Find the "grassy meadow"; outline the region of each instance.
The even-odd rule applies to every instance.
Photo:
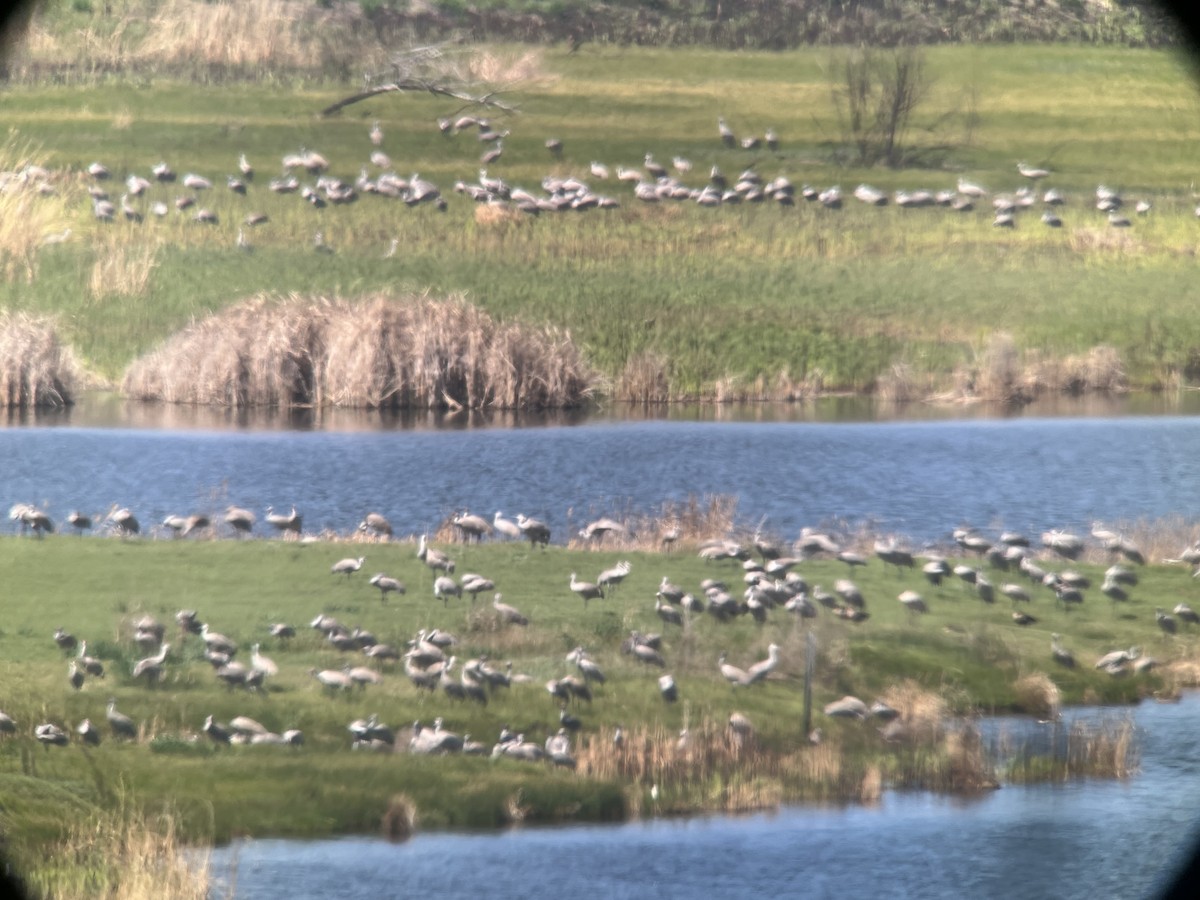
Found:
[[[0,307],[56,317],[61,335],[98,379],[117,383],[128,364],[192,321],[260,291],[356,296],[379,290],[462,295],[496,318],[569,331],[613,399],[797,397],[823,390],[880,391],[899,398],[982,391],[999,341],[1014,377],[1049,386],[1176,388],[1200,376],[1195,256],[1200,240],[1194,191],[1200,100],[1189,62],[1171,51],[1053,45],[932,47],[923,51],[931,86],[905,137],[921,165],[863,170],[839,161],[845,145],[833,102],[835,49],[728,54],[702,49],[671,50],[584,45],[581,50],[503,46],[474,49],[474,69],[513,89],[501,98],[520,113],[491,115],[494,127],[511,132],[487,174],[536,192],[544,175],[577,176],[621,202],[619,209],[532,216],[485,216],[452,185],[477,178],[482,147],[473,132],[443,137],[435,120],[464,111],[458,101],[411,93],[381,95],[323,119],[318,112],[358,88],[357,82],[301,74],[278,82],[189,83],[144,74],[61,85],[13,83],[0,95],[10,129],[0,170],[31,160],[50,168],[55,197],[0,194],[0,205],[25,203],[0,226],[7,278],[0,284]],[[848,199],[841,211],[802,201],[702,209],[692,203],[636,201],[628,184],[594,179],[591,161],[637,168],[647,152],[666,165],[677,154],[693,161],[684,181],[700,187],[715,163],[732,179],[745,168],[820,188],[840,184]],[[266,189],[285,153],[317,148],[331,163],[330,173],[350,181],[370,162],[369,126],[378,119],[393,170],[434,180],[449,203],[445,212],[373,196],[321,209]],[[1038,224],[1039,207],[1019,214],[1015,230],[995,228],[986,199],[974,212],[863,206],[848,195],[862,181],[883,189],[952,189],[960,174],[997,192],[1019,188],[1018,159],[1053,170],[1045,183],[1067,194],[1061,230]],[[160,160],[215,182],[197,200],[220,220],[209,227],[173,210],[160,222],[148,213],[149,202],[188,193],[179,185],[153,185],[137,204],[146,222],[94,221],[84,169],[97,159],[111,168],[114,203],[129,171],[144,175]],[[1153,205],[1127,229],[1114,229],[1092,206],[1101,182]],[[719,115],[740,135],[778,131],[779,151],[726,149],[717,138]],[[223,186],[243,152],[257,169],[244,197]],[[1088,354],[1111,347],[1108,375],[1090,380]],[[241,225],[251,210],[270,216],[263,226]],[[563,141],[561,160],[543,146],[549,136]],[[316,231],[333,253],[313,251]]]
[[[80,846],[81,829],[157,831],[168,821],[173,841],[222,841],[238,835],[312,835],[388,830],[398,814],[420,827],[495,827],[520,821],[611,820],[647,813],[750,809],[798,799],[867,800],[887,785],[970,791],[1005,777],[966,731],[946,725],[950,716],[1009,711],[1052,717],[1064,703],[1122,704],[1153,695],[1168,699],[1196,679],[1197,638],[1186,626],[1169,638],[1155,627],[1154,608],[1192,599],[1196,587],[1186,567],[1146,566],[1128,602],[1116,607],[1093,586],[1082,605],[1067,612],[1044,587],[1030,587],[1035,625],[1016,627],[1007,598],[987,605],[955,578],[934,589],[915,571],[814,559],[797,567],[813,588],[852,576],[866,599],[869,620],[852,624],[821,608],[816,619],[802,620],[776,607],[762,624],[745,614],[725,623],[700,613],[681,628],[658,620],[653,599],[663,577],[699,595],[702,578],[718,577],[740,592],[741,563],[702,561],[692,545],[667,554],[628,547],[531,549],[525,544],[438,544],[457,561],[457,572],[480,571],[530,620],[527,628],[500,624],[489,597],[438,600],[413,543],[112,539],[65,535],[0,539],[0,574],[6,586],[6,616],[0,636],[0,708],[17,722],[16,733],[0,738],[0,831],[17,866],[51,894],[64,878],[104,877],[104,866]],[[352,751],[348,723],[373,713],[398,731],[398,747],[407,747],[406,724],[444,717],[448,729],[492,745],[504,724],[539,743],[558,729],[558,705],[544,683],[574,671],[564,655],[582,644],[608,676],[590,701],[570,705],[584,725],[574,742],[578,771],[484,757],[432,757]],[[459,663],[484,655],[531,679],[494,692],[485,706],[417,689],[397,664],[380,666],[383,683],[331,696],[308,672],[368,662],[359,653],[337,651],[307,624],[320,612],[401,648],[420,629],[450,629]],[[243,661],[256,641],[280,669],[261,693],[228,688],[216,678],[199,637],[180,633],[173,614],[184,607],[237,643]],[[1079,732],[1072,762],[1019,760],[1013,778],[1127,773],[1137,761],[1127,728],[1111,734]],[[302,729],[304,746],[216,746],[200,730],[208,714],[223,722],[244,714],[275,730]],[[166,676],[158,687],[134,681],[135,661],[148,653],[133,643],[133,624],[146,614],[168,626]],[[900,711],[904,734],[889,743],[873,723],[827,717],[822,707],[848,694],[887,702]],[[68,657],[52,640],[56,625],[79,637],[107,671],[77,690],[67,683]],[[31,735],[34,725],[50,721],[70,730],[87,716],[104,732],[99,747],[42,748]],[[622,558],[633,570],[614,595],[585,604],[567,588],[572,570],[587,580]],[[743,668],[766,657],[771,642],[781,646],[779,667],[762,683],[734,688],[718,673],[718,655]],[[1115,677],[1092,667],[1099,655],[1132,645],[1159,661],[1154,671]],[[619,645],[633,630],[663,633],[664,670],[623,655]],[[804,649],[811,631],[816,642],[812,722],[823,734],[813,745],[802,729]],[[104,709],[110,697],[139,724],[137,740],[121,742],[110,736]],[[407,594],[384,601],[366,579],[381,570],[407,583]],[[348,579],[330,574],[332,562],[359,553],[367,557],[362,571]],[[1073,670],[1056,665],[1049,652],[1052,631],[1077,656]],[[923,594],[930,612],[913,616],[896,598],[909,587]],[[738,740],[725,725],[734,711],[750,719],[754,734]],[[1107,560],[1097,552],[1073,568],[1099,581]],[[664,703],[656,680],[665,670],[678,683],[679,701]],[[297,626],[294,639],[274,640],[267,629],[277,621]],[[1016,573],[989,572],[993,584],[1026,580]],[[618,725],[627,736],[624,751],[612,748]],[[685,727],[692,743],[676,745]],[[72,853],[77,864],[56,869]]]

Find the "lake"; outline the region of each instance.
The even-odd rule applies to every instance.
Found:
[[[405,896],[434,891],[447,897],[524,897],[549,891],[557,895],[614,898],[779,897],[1020,898],[1091,899],[1148,896],[1177,863],[1179,851],[1200,836],[1200,743],[1195,740],[1200,694],[1190,693],[1176,704],[1145,703],[1132,710],[1081,710],[1068,714],[1081,717],[1132,717],[1137,730],[1141,766],[1137,775],[1125,781],[1081,780],[1056,785],[1010,786],[972,798],[888,791],[876,805],[829,808],[790,808],[756,815],[644,820],[616,826],[575,825],[552,828],[524,828],[489,834],[420,834],[400,846],[371,836],[315,841],[242,841],[214,851],[210,862],[219,886],[236,885],[235,897],[300,899]],[[1038,727],[1005,719],[992,727]]]
[[[337,417],[325,427],[294,430],[289,421],[255,418],[242,427],[226,414],[174,409],[168,413],[193,425],[168,429],[99,425],[78,411],[45,427],[0,427],[0,459],[4,460],[7,501],[40,504],[59,522],[70,509],[101,515],[114,504],[130,507],[145,526],[172,514],[217,513],[231,503],[257,511],[298,507],[308,531],[350,532],[368,511],[382,512],[401,535],[431,532],[454,511],[522,513],[546,520],[558,542],[596,516],[652,513],[690,496],[735,495],[740,524],[791,540],[807,525],[903,534],[917,546],[945,540],[959,524],[1037,534],[1054,527],[1088,531],[1094,519],[1112,523],[1192,515],[1200,486],[1200,418],[1182,415],[1112,415],[1104,417],[933,418],[886,421],[752,420],[561,418],[518,427],[446,427],[438,417],[422,416],[399,423],[358,416]]]

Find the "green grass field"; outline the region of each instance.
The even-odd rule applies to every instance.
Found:
[[[1147,566],[1129,602],[1115,608],[1094,586],[1070,613],[1039,586],[1028,609],[1039,621],[1022,629],[1012,623],[1007,599],[985,605],[956,580],[934,589],[915,571],[887,569],[876,559],[850,573],[866,598],[869,621],[851,624],[823,609],[809,625],[776,608],[762,625],[745,615],[724,624],[702,613],[682,628],[662,623],[654,611],[654,594],[664,577],[698,594],[702,578],[722,577],[740,594],[741,564],[703,562],[690,549],[671,554],[497,545],[443,545],[462,571],[482,572],[531,620],[528,628],[499,628],[486,598],[434,600],[431,577],[411,543],[371,544],[101,539],[60,536],[0,540],[6,615],[0,635],[0,708],[17,722],[17,731],[0,740],[0,781],[6,801],[0,820],[10,849],[22,860],[99,810],[169,811],[181,838],[204,841],[244,834],[313,835],[376,830],[393,797],[401,795],[418,810],[420,827],[496,827],[522,815],[532,820],[622,818],[637,810],[652,783],[662,783],[665,809],[737,808],[789,799],[859,796],[865,772],[881,773],[885,783],[953,788],[940,736],[887,745],[870,724],[825,717],[822,706],[849,693],[864,699],[915,696],[941,714],[1041,710],[1017,682],[1044,672],[1067,703],[1126,703],[1189,683],[1198,640],[1186,627],[1170,638],[1156,628],[1154,610],[1191,598],[1195,586],[1185,568]],[[586,647],[608,676],[591,701],[571,706],[584,725],[574,744],[582,767],[575,773],[512,761],[353,752],[348,722],[374,713],[396,730],[443,715],[447,728],[491,745],[504,724],[540,743],[558,728],[558,707],[544,683],[573,671],[564,655],[577,644]],[[338,652],[306,624],[320,612],[400,647],[420,629],[442,628],[456,633],[458,662],[484,655],[532,679],[495,692],[484,706],[418,690],[398,666],[382,667],[383,683],[331,697],[308,671],[366,662],[360,654]],[[173,615],[179,608],[195,608],[201,620],[238,643],[242,660],[256,641],[280,668],[261,694],[229,689],[216,678],[198,637],[179,634]],[[223,722],[248,715],[276,732],[298,727],[306,737],[303,747],[216,747],[200,731],[208,714]],[[164,682],[155,687],[133,681],[132,666],[145,652],[132,643],[132,624],[145,614],[166,624],[169,652]],[[108,672],[76,690],[67,683],[68,658],[51,638],[57,625],[86,641]],[[633,567],[617,595],[585,605],[567,587],[572,570],[585,580],[624,557]],[[41,748],[32,727],[46,720],[71,729],[86,716],[105,732],[100,747]],[[717,672],[718,655],[743,668],[766,657],[769,643],[781,646],[781,663],[765,682],[733,688]],[[1102,653],[1132,645],[1160,662],[1155,672],[1114,678],[1091,665]],[[805,635],[816,639],[813,722],[826,736],[811,748],[801,726]],[[663,633],[666,670],[646,666],[619,651],[630,630]],[[118,742],[108,734],[104,708],[109,697],[140,724],[137,742]],[[756,728],[752,753],[731,755],[723,725],[736,710]],[[849,574],[841,562],[813,560],[796,567],[815,589]],[[366,578],[383,570],[407,583],[408,594],[383,603]],[[608,747],[618,724],[645,753],[618,763]],[[1050,654],[1050,632],[1059,632],[1079,663],[1073,670],[1056,665]],[[362,571],[348,580],[330,573],[332,562],[359,552],[367,557]],[[914,617],[895,598],[907,587],[921,592],[931,610]],[[682,727],[706,743],[702,758],[673,749]],[[664,670],[675,676],[681,697],[672,705],[661,700],[656,679]],[[290,643],[270,638],[267,626],[283,620],[298,627]],[[1098,582],[1104,562],[1072,566]],[[991,572],[995,586],[1022,575]]]
[[[199,200],[221,219],[216,227],[197,226],[173,211],[164,221],[95,223],[82,174],[63,178],[30,226],[48,234],[72,228],[67,242],[32,250],[33,279],[18,270],[0,289],[4,308],[54,314],[88,366],[113,380],[133,358],[194,318],[259,291],[354,294],[389,287],[461,292],[493,315],[567,327],[600,372],[617,383],[630,361],[653,360],[667,375],[673,396],[743,392],[784,379],[834,390],[870,390],[899,364],[923,384],[944,389],[955,371],[975,367],[993,334],[1009,333],[1025,360],[1076,357],[1099,345],[1114,346],[1134,387],[1174,386],[1194,378],[1200,343],[1193,267],[1200,236],[1193,191],[1200,102],[1188,65],[1171,52],[1070,46],[939,47],[926,50],[933,87],[915,117],[908,141],[940,161],[935,168],[858,170],[834,163],[842,139],[831,99],[830,50],[754,54],[587,47],[574,54],[550,48],[515,66],[528,51],[504,46],[489,52],[529,76],[509,98],[522,112],[492,119],[511,133],[489,174],[534,191],[547,173],[578,176],[621,201],[621,209],[488,223],[474,219],[472,201],[452,191],[453,182],[477,177],[481,147],[472,134],[443,138],[434,123],[460,104],[423,95],[383,95],[324,120],[316,112],[355,88],[339,83],[193,85],[151,78],[64,87],[12,86],[2,95],[12,137],[4,166],[28,159],[75,174],[100,159],[120,177],[166,159],[180,175],[194,170],[216,182]],[[589,162],[638,167],[647,151],[665,163],[678,153],[694,162],[688,181],[700,186],[714,163],[732,177],[745,168],[815,186],[951,189],[961,174],[997,192],[1018,188],[1017,160],[1052,168],[1051,184],[1068,194],[1062,230],[1045,229],[1028,210],[1013,231],[993,227],[990,207],[959,216],[942,209],[865,208],[851,198],[840,212],[798,200],[795,209],[766,204],[705,210],[688,203],[640,204],[626,185],[592,179]],[[439,185],[450,204],[445,214],[374,197],[320,210],[265,189],[283,154],[315,147],[332,162],[331,173],[352,181],[373,151],[366,132],[377,118],[396,173],[420,173]],[[1100,182],[1154,205],[1127,230],[1113,229],[1092,206]],[[726,150],[717,139],[716,118],[723,115],[741,135],[774,127],[782,139],[778,153]],[[245,198],[222,184],[244,151],[259,171]],[[270,215],[267,225],[244,229],[253,253],[235,247],[241,220],[250,209]],[[186,192],[176,185],[152,188],[140,207]],[[550,135],[563,140],[563,160],[554,161],[542,144]],[[334,254],[311,251],[318,229]]]

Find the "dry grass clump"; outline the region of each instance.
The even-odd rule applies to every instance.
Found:
[[[509,52],[501,52],[494,49],[480,49],[471,53],[465,60],[465,80],[502,85],[529,82],[545,83],[549,77],[543,68],[543,55],[540,49],[531,49]]]
[[[1121,393],[1128,390],[1128,378],[1118,351],[1114,348],[1102,345],[1090,349],[1087,353],[1058,358],[1043,354],[1033,355],[1026,369],[1025,380],[1033,393],[1052,392],[1079,394],[1090,392]]]
[[[646,405],[668,403],[671,399],[670,380],[668,372],[669,362],[663,355],[649,351],[644,351],[630,357],[617,379],[611,395],[616,401]]]
[[[704,495],[691,494],[683,501],[665,501],[657,513],[645,515],[627,523],[633,544],[640,549],[652,550],[671,549],[682,547],[693,548],[702,541],[729,537],[734,531],[739,497],[728,494]]]
[[[37,273],[39,251],[43,246],[61,239],[70,220],[64,203],[53,183],[55,176],[28,160],[37,156],[36,149],[11,134],[0,146],[0,273],[7,282],[20,277],[32,282]]]
[[[186,859],[175,828],[176,815],[165,814],[152,822],[139,812],[124,810],[114,814],[101,816],[72,826],[65,841],[53,849],[42,865],[31,867],[27,885],[34,895],[71,900],[78,898],[109,900],[160,897],[202,900],[212,897],[207,858]],[[54,856],[68,858],[71,864],[58,866],[51,864]]]
[[[390,798],[388,806],[381,818],[381,828],[384,835],[388,840],[397,843],[401,843],[409,839],[416,831],[418,816],[416,804],[406,795],[398,794]]]
[[[56,328],[51,321],[26,314],[0,311],[0,407],[15,408],[62,407],[73,403],[75,387],[80,378],[80,371],[73,350],[60,341]]]
[[[926,689],[915,681],[908,679],[901,683],[888,687],[878,699],[899,712],[899,720],[908,739],[912,741],[935,741],[941,736],[949,709],[947,702],[941,695]]]
[[[153,272],[159,265],[161,242],[152,242],[131,244],[119,238],[107,238],[98,247],[89,280],[89,290],[94,298],[99,299],[112,296],[125,297],[145,296],[149,288]]]
[[[98,9],[85,24],[68,35],[55,33],[50,22],[35,14],[20,41],[14,44],[11,65],[14,76],[28,78],[51,72],[71,71],[84,76],[117,71],[173,72],[203,70],[216,74],[238,73],[263,77],[278,72],[326,68],[361,71],[361,67],[381,69],[388,55],[358,4],[317,4],[286,0],[216,0],[157,0],[153,3],[136,1],[124,4],[115,16],[107,4],[102,14]]]
[[[592,397],[596,378],[566,331],[500,323],[459,297],[439,300],[423,295],[396,297],[378,294],[358,300],[259,296],[197,322],[127,368],[123,384],[124,394],[135,399],[241,407],[339,406],[395,409],[470,408],[538,409],[580,406]]]
[[[947,760],[944,775],[945,785],[950,791],[971,792],[995,788],[997,784],[992,765],[985,750],[979,731],[974,725],[968,724],[947,734],[944,743],[944,750]]]
[[[1045,673],[1034,673],[1022,677],[1015,683],[1014,690],[1017,703],[1022,710],[1039,718],[1052,720],[1058,717],[1060,709],[1060,692],[1057,686]]]
[[[1092,348],[1085,353],[1058,357],[1036,349],[1025,351],[1019,350],[1012,336],[1006,333],[996,333],[991,336],[972,364],[961,368],[955,373],[956,393],[960,397],[1012,404],[1030,402],[1042,393],[1120,393],[1129,390],[1128,377],[1119,352],[1111,346],[1101,345]]]
[[[717,379],[701,399],[720,404],[730,403],[739,404],[781,401],[793,402],[818,396],[823,387],[823,376],[819,371],[807,378],[795,379],[786,369],[771,376],[761,375],[751,378],[735,375],[727,375]]]

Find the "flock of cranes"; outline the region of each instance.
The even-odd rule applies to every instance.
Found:
[[[818,187],[793,183],[787,175],[763,176],[752,162],[736,175],[724,173],[717,164],[708,168],[707,177],[697,177],[693,161],[675,154],[668,165],[647,152],[639,165],[611,165],[593,159],[584,174],[563,161],[564,141],[551,137],[544,142],[556,168],[535,188],[512,184],[487,169],[500,161],[508,131],[497,130],[489,119],[466,115],[437,121],[438,130],[448,139],[473,134],[483,148],[477,178],[456,181],[452,191],[480,204],[531,214],[616,208],[631,199],[643,204],[687,202],[706,208],[767,202],[788,208],[802,201],[835,211],[851,199],[866,206],[927,207],[966,213],[982,206],[991,210],[995,227],[1015,228],[1022,211],[1037,208],[1044,227],[1059,228],[1064,224],[1062,209],[1081,204],[1080,198],[1069,198],[1059,189],[1040,186],[1054,175],[1049,169],[1019,162],[1015,170],[1024,184],[1008,191],[992,191],[965,176],[943,189],[898,190],[890,194],[864,183],[844,194],[840,186]],[[243,152],[227,172],[213,177],[191,172],[180,175],[164,160],[139,171],[116,172],[97,160],[86,168],[93,217],[104,224],[120,221],[137,224],[179,216],[205,227],[222,227],[220,205],[204,199],[222,189],[241,206],[234,245],[252,251],[249,231],[270,225],[254,167]],[[293,196],[314,209],[350,204],[368,196],[413,207],[449,208],[441,187],[417,173],[401,177],[383,147],[384,131],[377,121],[369,131],[370,150],[356,177],[332,175],[330,159],[309,147],[284,154],[279,161],[280,176],[269,179],[265,190],[278,196]],[[1152,209],[1149,198],[1128,198],[1109,186],[1099,185],[1087,204],[1113,228],[1127,228]],[[770,127],[763,136],[736,137],[724,119],[718,120],[719,149],[778,153],[781,139]],[[56,192],[54,174],[39,165],[27,165],[20,172],[0,173],[1,185],[25,185],[43,194]],[[335,253],[315,219],[312,249],[322,253]],[[45,243],[60,243],[70,238],[69,231],[46,237]],[[396,255],[399,243],[393,240],[385,256]],[[120,180],[120,196],[108,187]]]
[[[848,576],[875,560],[901,578],[916,573],[941,598],[952,581],[986,607],[1006,598],[1016,627],[1039,622],[1029,611],[1038,592],[1054,599],[1064,626],[1092,586],[1091,579],[1070,567],[1093,547],[1111,559],[1098,590],[1114,606],[1129,603],[1146,557],[1132,541],[1095,523],[1089,539],[1063,530],[1041,534],[1041,552],[1023,535],[1006,531],[994,539],[972,528],[959,528],[952,534],[961,558],[978,560],[979,565],[952,564],[943,556],[926,552],[918,557],[893,542],[877,541],[871,557],[841,546],[832,536],[807,528],[790,547],[756,536],[747,543],[722,538],[698,544],[700,558],[727,564],[742,577],[740,591],[728,580],[707,577],[692,590],[664,576],[643,609],[661,621],[665,635],[631,630],[619,650],[650,675],[663,702],[674,704],[687,694],[671,669],[672,628],[682,635],[704,616],[723,624],[747,617],[760,626],[781,612],[801,624],[824,613],[859,625],[870,618],[867,596],[850,577],[833,579],[831,591],[809,583],[799,568],[818,556],[845,564]],[[536,680],[482,654],[467,659],[458,653],[459,637],[442,629],[426,628],[403,640],[388,641],[322,613],[309,624],[326,648],[341,655],[341,664],[307,670],[322,692],[357,695],[392,680],[398,666],[415,689],[449,701],[487,705],[498,693]],[[272,623],[267,631],[285,655],[279,664],[254,641],[248,663],[238,660],[239,642],[218,632],[194,610],[182,609],[175,616],[178,638],[150,615],[133,622],[128,639],[144,653],[128,670],[128,681],[154,690],[186,663],[180,649],[196,641],[217,682],[231,690],[262,694],[282,670],[297,669],[285,658],[297,628],[285,622]],[[569,672],[543,683],[558,712],[544,745],[507,733],[491,745],[491,754],[575,768],[572,740],[587,724],[570,708],[597,699],[608,679],[595,651],[579,644],[562,661]],[[491,618],[493,630],[524,629],[531,619],[503,598],[494,579],[472,572],[459,574],[454,556],[421,534],[414,554],[435,601],[465,603]],[[497,510],[491,520],[462,510],[448,519],[463,547],[492,538],[527,541],[532,549],[548,545],[552,534],[544,522],[521,514],[510,520]],[[711,675],[738,693],[769,681],[785,662],[782,646],[770,642],[765,657],[736,660],[723,652],[712,663]],[[299,729],[272,732],[250,718],[220,724],[210,714],[199,731],[215,742],[297,746],[305,741]],[[114,674],[88,652],[88,644],[60,625],[50,637],[66,657],[68,686],[75,692]],[[575,571],[562,578],[562,597],[577,597],[584,615],[590,602],[612,600],[635,567],[624,559],[584,582]],[[328,566],[337,592],[364,583],[379,591],[380,601],[409,595],[405,582],[383,571],[363,576],[367,556],[343,558]],[[229,505],[223,517],[171,516],[162,525],[175,538],[223,524],[236,539],[254,534],[259,521],[251,510]],[[406,747],[415,753],[488,753],[488,747],[445,729],[443,716],[430,727],[413,723]],[[1115,649],[1096,660],[1095,668],[1114,676],[1149,672],[1157,662],[1139,647]],[[349,724],[353,748],[390,749],[406,745],[375,715]],[[141,533],[135,514],[115,505],[104,518],[67,517],[79,533],[101,522],[124,539]],[[896,711],[847,696],[826,706],[826,715],[892,721]],[[55,523],[46,510],[18,502],[9,511],[18,528],[39,538],[55,531]],[[104,720],[113,739],[142,740],[144,726],[116,708],[116,698],[109,699]],[[1169,612],[1156,608],[1155,621],[1165,639],[1200,620],[1190,606],[1181,602]],[[302,541],[301,514],[293,507],[285,515],[268,508],[264,519],[275,534]],[[588,543],[630,534],[623,524],[606,517],[591,522],[577,533]],[[895,598],[914,620],[929,612],[930,600],[913,584],[902,584]],[[32,735],[47,747],[71,743],[71,729],[52,721],[36,725]],[[385,541],[393,535],[385,516],[370,512],[355,530]],[[1051,638],[1050,655],[1057,664],[1074,669],[1077,658],[1057,631]],[[103,739],[104,730],[86,717],[75,726],[76,741],[92,747]],[[739,712],[729,730],[744,736],[753,728]],[[1178,560],[1200,566],[1200,548],[1189,547]],[[16,730],[12,719],[0,712],[0,734]],[[476,605],[480,593],[492,594],[490,608]],[[1059,559],[1067,568],[1053,568],[1046,559]]]

